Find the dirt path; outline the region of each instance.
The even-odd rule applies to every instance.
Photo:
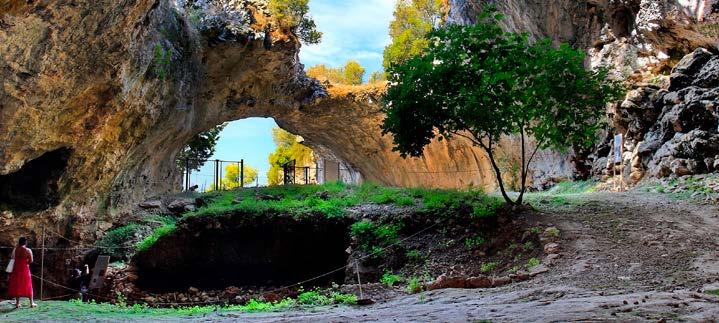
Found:
[[[310,312],[306,311],[254,314],[223,314],[210,319],[214,320],[251,320],[267,322],[280,321],[411,321],[456,322],[484,320],[501,321],[640,320],[656,321],[661,319],[711,321],[719,319],[719,297],[701,293],[703,288],[719,288],[719,220],[717,207],[692,204],[653,194],[633,192],[629,193],[595,193],[568,198],[569,205],[539,204],[541,226],[557,226],[562,232],[562,256],[550,272],[529,281],[495,289],[481,290],[443,290],[399,297],[391,301],[363,308],[332,307]]]

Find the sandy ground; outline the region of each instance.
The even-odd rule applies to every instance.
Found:
[[[449,289],[399,297],[390,301],[365,307],[332,307],[310,312],[305,311],[253,314],[223,314],[206,319],[213,320],[329,322],[364,321],[389,322],[421,321],[426,322],[508,321],[523,322],[620,320],[625,321],[655,321],[664,320],[719,321],[719,297],[702,293],[706,289],[719,289],[719,209],[715,206],[697,205],[655,194],[632,192],[628,193],[595,193],[569,198],[569,205],[536,202],[543,226],[555,225],[562,231],[562,256],[551,271],[532,280],[495,289],[479,290]]]

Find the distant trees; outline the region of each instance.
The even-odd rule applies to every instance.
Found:
[[[292,30],[305,44],[316,44],[320,42],[322,37],[322,32],[318,31],[315,23],[309,14],[309,0],[270,0],[269,7],[273,17],[277,20],[281,27]]]
[[[185,164],[187,161],[190,171],[195,171],[199,170],[206,160],[214,154],[217,141],[221,132],[227,124],[221,124],[207,131],[195,135],[180,152],[177,157],[178,167],[184,171],[185,171]]]
[[[363,79],[366,71],[364,67],[358,62],[354,60],[348,60],[343,67],[337,68],[329,67],[323,64],[316,65],[309,68],[306,72],[308,76],[321,80],[325,79],[330,82],[336,84],[359,85],[363,83]]]
[[[270,168],[267,175],[269,185],[277,185],[283,183],[283,171],[282,166],[295,159],[297,166],[306,166],[311,165],[315,162],[312,150],[308,147],[303,145],[301,137],[290,133],[278,127],[272,129],[273,140],[277,146],[277,149],[269,155]]]
[[[568,147],[584,147],[592,144],[602,124],[601,119],[607,103],[619,98],[623,91],[621,84],[607,79],[607,70],[587,71],[584,66],[584,53],[565,44],[554,48],[549,40],[529,44],[526,35],[504,32],[499,25],[500,15],[493,9],[486,9],[480,16],[477,24],[469,26],[451,25],[433,32],[428,35],[428,46],[421,54],[411,57],[404,62],[390,65],[388,75],[390,84],[385,97],[387,115],[383,125],[383,132],[393,134],[394,148],[404,156],[421,156],[425,147],[436,137],[441,140],[455,136],[466,138],[487,153],[503,196],[508,204],[521,204],[531,163],[537,151],[544,148],[564,149]],[[521,190],[517,199],[513,200],[507,195],[495,152],[498,142],[503,135],[515,135],[521,138]],[[530,135],[537,142],[533,148],[525,145]]]
[[[369,78],[368,83],[372,83],[382,81],[386,81],[386,76],[384,72],[382,71],[376,71],[372,73]]]
[[[240,172],[240,167],[237,163],[233,163],[225,166],[225,172],[224,177],[222,180],[222,185],[223,189],[231,189],[238,188],[241,175]],[[244,186],[251,184],[257,179],[258,174],[258,170],[255,168],[244,163],[243,168],[243,180],[242,182]]]

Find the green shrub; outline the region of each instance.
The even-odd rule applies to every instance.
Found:
[[[497,263],[499,262],[485,262],[487,263],[482,263],[480,267],[480,271],[483,273],[487,273],[497,268],[499,264]]]
[[[406,289],[407,293],[413,294],[422,291],[422,284],[420,278],[416,277],[410,277],[408,281],[408,285]]]
[[[382,283],[390,287],[395,285],[395,284],[403,281],[402,277],[400,276],[387,271],[383,275],[380,281]]]
[[[528,252],[534,249],[535,248],[535,244],[533,242],[529,241],[527,241],[527,242],[523,244],[523,248],[525,252]]]
[[[297,302],[300,304],[307,305],[319,306],[332,304],[333,300],[327,296],[323,295],[318,289],[314,289],[316,290],[304,291],[300,290],[300,293],[297,298]]]
[[[350,229],[350,234],[355,237],[361,249],[367,252],[375,252],[380,251],[382,247],[392,244],[396,241],[401,225],[397,224],[377,224],[369,220],[365,219],[355,222]]]
[[[560,230],[554,227],[551,227],[546,230],[546,234],[550,237],[553,237],[558,238],[560,235]]]
[[[130,224],[110,230],[105,235],[98,243],[97,246],[102,252],[109,255],[116,260],[125,259],[127,254],[125,248],[132,247],[128,244],[133,242],[137,237],[142,227],[136,223],[130,223]]]
[[[332,298],[335,304],[340,304],[355,305],[357,302],[357,296],[352,294],[344,294],[336,292],[335,292],[331,294],[331,298]]]
[[[540,260],[534,257],[533,257],[528,260],[526,265],[524,266],[528,269],[531,269],[541,264]]]

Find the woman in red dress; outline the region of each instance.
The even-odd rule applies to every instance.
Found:
[[[25,237],[21,237],[14,251],[13,258],[15,262],[9,281],[8,290],[8,296],[16,298],[16,308],[20,308],[20,297],[25,297],[29,298],[31,307],[37,307],[33,300],[33,292],[30,268],[29,269],[29,264],[33,262],[33,255],[31,250],[26,247],[27,242]]]

